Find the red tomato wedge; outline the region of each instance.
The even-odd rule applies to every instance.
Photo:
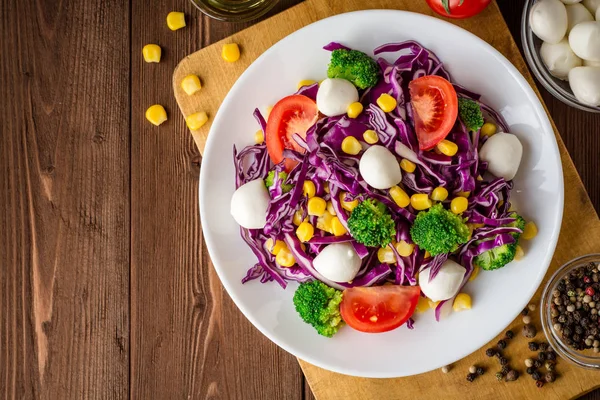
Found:
[[[343,320],[351,327],[361,332],[376,333],[390,331],[404,324],[414,314],[420,295],[420,287],[414,286],[387,285],[374,287],[355,287],[344,290],[340,310]]]
[[[305,139],[307,130],[316,123],[318,116],[318,109],[314,100],[302,95],[292,95],[282,99],[275,104],[268,118],[266,130],[266,144],[269,155],[274,164],[280,163],[283,159],[283,153],[284,149],[292,149],[303,153],[305,150],[297,144],[293,137],[294,132]],[[292,160],[286,160],[285,166],[288,172],[298,163]]]
[[[459,19],[471,17],[483,11],[489,4],[492,0],[426,0],[429,6],[437,13],[445,17]]]
[[[409,88],[417,138],[420,150],[429,150],[446,137],[456,122],[458,111],[458,100],[456,92],[452,84],[441,76],[429,75],[414,80],[409,83]]]

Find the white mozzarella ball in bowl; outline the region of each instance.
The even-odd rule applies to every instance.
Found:
[[[569,44],[576,55],[583,59],[593,61],[600,61],[600,22],[596,21],[590,21],[586,22],[583,22],[575,26],[571,31],[569,35]]]
[[[529,16],[531,28],[535,35],[545,42],[552,43],[557,43],[563,39],[567,31],[568,23],[567,13],[565,5],[560,0],[540,0],[533,5]]]
[[[579,3],[583,0],[560,0],[565,4],[574,4]]]
[[[600,67],[587,66],[573,68],[569,73],[569,78],[570,86],[576,98],[582,103],[597,107],[600,106]]]
[[[572,50],[567,40],[565,39],[556,44],[552,44],[544,42],[540,49],[540,55],[545,65],[551,74],[555,77],[562,80],[567,80],[569,71],[573,68],[582,65],[582,59],[577,56]]]
[[[570,5],[566,5],[567,16],[568,20],[568,24],[567,33],[571,31],[573,27],[582,22],[593,21],[594,17],[585,6],[580,3]]]

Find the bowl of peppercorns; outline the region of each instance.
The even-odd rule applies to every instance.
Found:
[[[591,254],[571,260],[556,271],[545,287],[542,297],[541,319],[544,332],[551,345],[561,357],[581,367],[592,369],[600,369],[600,254]]]

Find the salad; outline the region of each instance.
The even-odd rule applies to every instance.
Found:
[[[262,283],[275,281],[285,289],[289,281],[299,282],[293,301],[299,316],[324,336],[332,337],[344,324],[363,332],[386,332],[405,324],[412,330],[414,311],[434,307],[436,321],[452,310],[470,309],[472,299],[461,289],[482,270],[496,270],[523,256],[519,240],[533,238],[538,229],[511,209],[510,194],[522,158],[523,146],[497,112],[480,100],[480,96],[452,81],[439,58],[415,41],[385,44],[373,50],[376,58],[334,42],[323,48],[331,53],[326,79],[319,83],[302,82],[297,92],[277,101],[266,119],[257,108],[254,115],[260,127],[254,144],[233,152],[236,190],[231,198],[231,214],[240,226],[241,235],[258,260],[241,282],[259,279]],[[381,58],[383,54],[396,57],[394,63]]]

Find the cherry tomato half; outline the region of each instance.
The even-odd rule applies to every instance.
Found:
[[[431,9],[437,13],[445,17],[459,19],[467,18],[478,14],[488,6],[491,0],[426,0]]]

